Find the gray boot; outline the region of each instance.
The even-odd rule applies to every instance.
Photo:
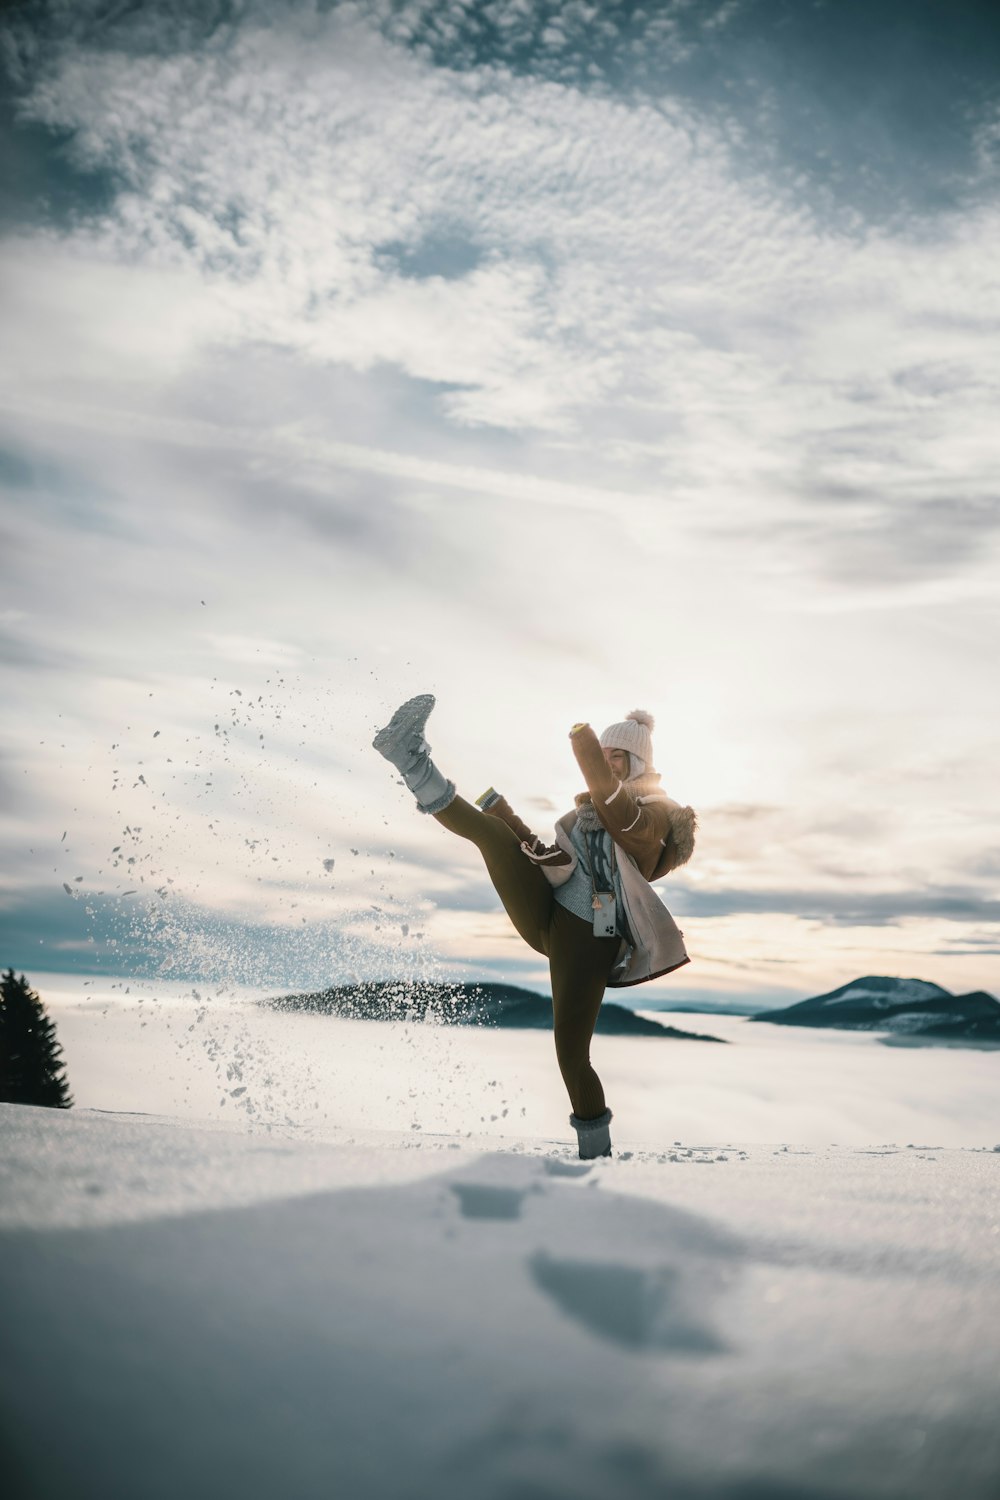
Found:
[[[416,798],[419,810],[428,814],[440,813],[451,803],[457,793],[454,783],[446,779],[430,759],[430,747],[424,738],[424,727],[436,701],[433,695],[423,694],[409,700],[396,710],[389,723],[377,733],[372,743],[374,748],[401,773],[403,781]]]
[[[610,1109],[606,1109],[600,1116],[592,1119],[581,1119],[574,1114],[569,1115],[570,1123],[577,1132],[580,1159],[590,1159],[603,1156],[611,1156],[610,1122],[613,1117]]]

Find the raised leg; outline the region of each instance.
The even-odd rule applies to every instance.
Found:
[[[533,852],[531,857],[536,864],[552,867],[565,866],[571,862],[571,857],[557,843],[546,847],[541,841],[514,811],[505,798],[491,787],[476,803],[487,816],[498,818],[508,826],[522,844],[526,844]]]
[[[510,919],[521,937],[537,952],[547,954],[550,922],[554,907],[552,888],[545,876],[522,852],[516,835],[500,820],[486,816],[457,794],[446,808],[434,814],[436,821],[453,833],[474,843],[482,854],[487,871]]]
[[[405,784],[414,795],[420,810],[428,814],[434,814],[446,807],[455,796],[455,785],[442,774],[430,757],[430,748],[424,736],[425,725],[436,700],[432,694],[422,694],[409,699],[396,710],[388,724],[379,730],[372,742],[374,748],[399,771]]]

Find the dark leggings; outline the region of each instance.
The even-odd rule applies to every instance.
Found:
[[[516,930],[529,946],[549,959],[553,1004],[555,1046],[559,1067],[576,1116],[585,1120],[602,1114],[606,1106],[602,1084],[590,1061],[590,1044],[606,985],[620,946],[620,938],[595,938],[589,923],[558,904],[546,875],[526,858],[514,833],[499,819],[484,814],[457,795],[445,810],[433,816],[444,827],[478,846],[493,884]]]

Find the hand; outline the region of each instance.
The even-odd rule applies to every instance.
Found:
[[[562,866],[571,862],[571,856],[556,843],[546,848],[541,845],[540,841],[536,840],[534,846],[529,846],[526,841],[521,843],[520,847],[523,853],[536,865]]]

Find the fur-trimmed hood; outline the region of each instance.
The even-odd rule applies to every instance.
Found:
[[[671,801],[669,809],[670,824],[671,864],[661,872],[665,874],[687,863],[694,853],[697,818],[692,806],[682,806]]]

